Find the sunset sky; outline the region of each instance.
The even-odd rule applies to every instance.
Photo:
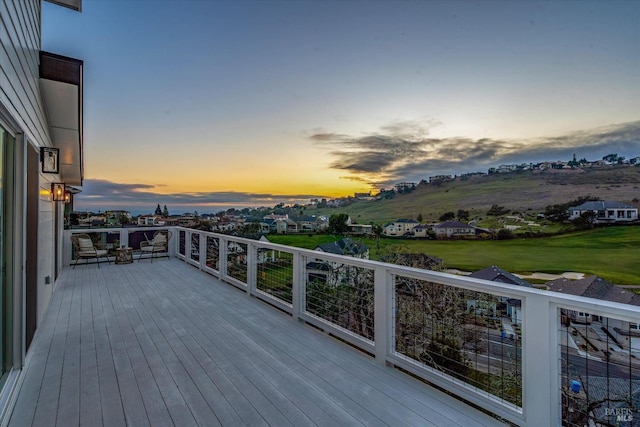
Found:
[[[226,206],[272,206],[279,202],[306,201],[312,197],[335,197],[392,186],[395,182],[427,180],[430,175],[481,171],[505,163],[571,159],[573,153],[592,161],[610,153],[640,157],[640,1],[330,1],[84,0],[82,14],[43,3],[43,49],[84,60],[84,102],[85,184],[76,199],[77,209],[129,209],[136,213],[151,212],[159,202],[174,211],[215,211]]]

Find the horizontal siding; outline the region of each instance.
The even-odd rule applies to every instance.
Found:
[[[51,145],[43,102],[40,95],[39,82],[39,71],[38,67],[40,44],[39,38],[40,4],[39,0],[7,0],[0,3],[0,85],[2,89],[0,93],[0,101],[10,114],[18,123],[29,139],[37,146]]]
[[[41,96],[39,77],[39,54],[41,47],[41,0],[0,0],[0,101],[3,114],[8,114],[12,120],[12,126],[17,126],[16,132],[23,132],[31,145],[37,147],[52,145],[43,100]],[[37,316],[39,324],[48,305],[51,295],[51,285],[45,285],[45,277],[50,276],[54,280],[54,209],[58,205],[51,201],[49,194],[51,181],[59,181],[59,176],[39,173],[38,234],[37,282]]]

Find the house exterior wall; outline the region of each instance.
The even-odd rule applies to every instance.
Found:
[[[2,46],[0,62],[0,103],[3,114],[11,124],[10,130],[25,137],[16,139],[16,149],[25,152],[27,148],[39,150],[41,146],[52,146],[39,85],[39,53],[41,46],[40,35],[41,7],[40,0],[25,0],[17,2],[8,2],[4,1],[0,3],[0,42]],[[52,289],[52,285],[45,285],[45,277],[49,276],[54,281],[55,227],[54,221],[56,205],[49,199],[50,183],[60,179],[57,175],[39,173],[38,235],[37,288],[38,297],[37,307],[37,320],[39,324],[48,305]],[[16,176],[24,181],[26,176],[25,163],[16,164]],[[62,234],[62,221],[60,221],[58,234]],[[17,207],[23,209],[23,204],[18,201]]]
[[[444,237],[463,236],[475,236],[475,230],[472,228],[440,228],[436,227],[434,230],[437,237],[444,238]]]
[[[415,227],[420,224],[416,221],[412,222],[400,221],[396,221],[384,227],[383,234],[390,236],[401,236],[407,233],[412,232]]]
[[[601,209],[582,209],[574,208],[569,210],[569,219],[573,220],[578,218],[585,213],[592,212],[596,215],[594,220],[596,223],[601,222],[626,222],[638,220],[638,209],[630,206],[626,207],[609,207]]]
[[[62,182],[60,174],[42,174],[39,156],[40,147],[54,147],[48,121],[40,78],[41,24],[41,0],[1,0],[0,5],[0,126],[12,138],[2,144],[10,149],[5,153],[2,182],[3,212],[11,222],[4,228],[2,251],[9,263],[1,281],[4,291],[0,313],[3,322],[9,321],[10,328],[5,332],[10,339],[5,340],[4,355],[14,369],[7,371],[0,397],[0,402],[5,402],[5,393],[10,393],[15,384],[14,378],[24,362],[25,345],[34,330],[25,331],[33,318],[35,327],[40,325],[49,304],[57,274],[62,266],[62,246],[64,204],[51,201],[50,191],[52,182]],[[36,300],[26,299],[24,288],[30,296],[33,288]],[[4,410],[0,406],[0,425],[4,423]],[[32,233],[35,225],[38,233]],[[74,0],[79,5],[81,0]]]

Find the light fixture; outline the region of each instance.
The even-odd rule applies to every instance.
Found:
[[[59,174],[59,149],[50,147],[40,147],[40,158],[42,165],[42,173],[50,173]]]
[[[60,202],[64,202],[65,200],[65,184],[63,183],[52,183],[51,186],[51,192],[53,201]]]
[[[66,204],[70,204],[71,202],[71,194],[70,192],[65,190],[64,197],[64,203]]]

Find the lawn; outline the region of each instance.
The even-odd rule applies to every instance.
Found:
[[[610,227],[543,238],[531,239],[518,239],[498,241],[451,241],[413,240],[382,238],[378,243],[373,239],[359,239],[369,246],[371,251],[370,258],[377,259],[386,253],[399,252],[425,253],[443,259],[446,268],[474,271],[494,264],[512,273],[529,273],[533,272],[560,273],[571,271],[597,275],[615,284],[624,285],[640,285],[638,274],[640,270],[640,226],[626,226],[624,227]],[[269,235],[271,242],[312,249],[319,244],[335,240],[340,237],[327,235],[310,236],[306,235]]]

